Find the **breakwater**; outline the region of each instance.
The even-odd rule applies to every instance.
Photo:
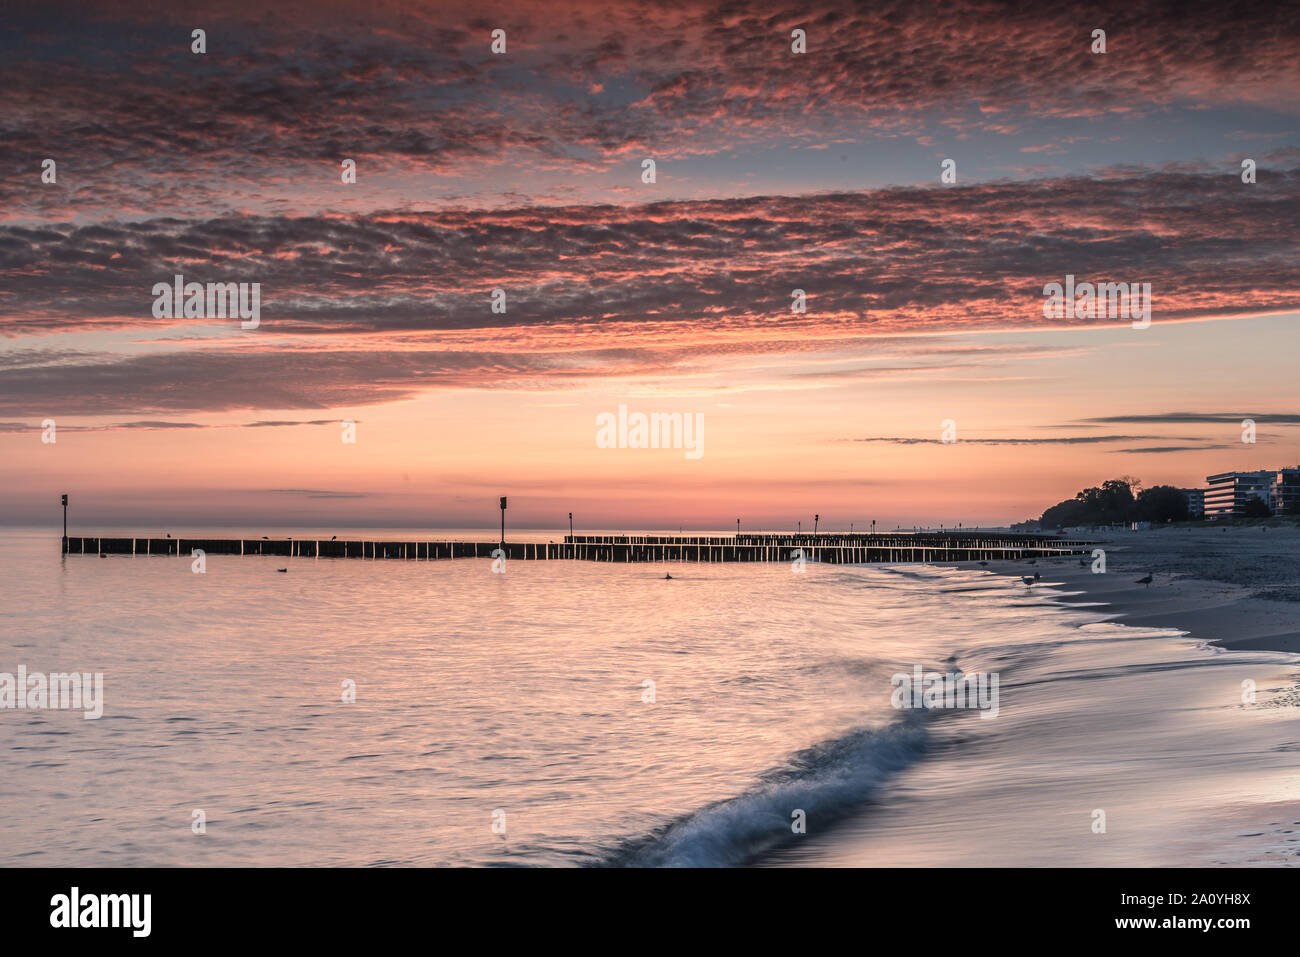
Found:
[[[1044,536],[979,533],[812,534],[774,533],[725,536],[656,535],[634,536],[566,535],[558,542],[380,540],[153,538],[72,536],[63,539],[65,554],[190,557],[196,548],[209,555],[272,556],[291,558],[336,558],[406,560],[445,560],[463,558],[493,558],[499,549],[507,560],[573,560],[626,562],[770,562],[799,560],[840,564],[1014,560],[1084,554],[1094,543]]]

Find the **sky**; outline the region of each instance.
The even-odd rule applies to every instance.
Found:
[[[823,527],[1008,524],[1114,476],[1194,488],[1213,472],[1300,463],[1300,5],[1183,3],[592,3],[540,3],[8,4],[0,17],[0,523],[58,522],[58,494],[69,492],[80,528],[245,525],[494,527],[500,494],[521,527],[636,528],[790,528],[820,513]],[[157,315],[154,285],[184,281],[260,284],[258,327],[225,317]],[[1150,284],[1151,324],[1113,316],[1045,316],[1045,285],[1082,281]],[[619,411],[684,415],[702,424],[698,457],[677,448],[600,448],[597,419]]]

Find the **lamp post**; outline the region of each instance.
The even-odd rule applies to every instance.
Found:
[[[737,533],[738,537],[740,533],[740,526],[741,522],[740,518],[737,518],[736,521]]]
[[[65,554],[68,546],[67,539],[67,518],[68,496],[65,492],[61,497],[61,502],[63,510],[63,530],[62,549]]]
[[[507,497],[501,495],[500,499],[501,519],[501,534],[500,541],[501,547],[504,551],[504,517],[507,506]]]
[[[818,534],[817,533],[817,529],[819,521],[819,514],[816,514],[815,517],[814,531],[814,535]]]

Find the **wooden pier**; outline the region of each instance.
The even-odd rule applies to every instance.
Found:
[[[838,564],[940,562],[1017,560],[1087,554],[1094,543],[1043,536],[987,533],[811,534],[777,533],[703,537],[680,535],[618,536],[565,535],[561,542],[408,541],[347,541],[312,539],[255,539],[70,537],[63,539],[65,554],[191,557],[194,548],[213,555],[410,560],[437,560],[467,558],[494,558],[496,549],[503,549],[506,560],[568,560],[626,562],[790,562],[802,557],[805,561]]]

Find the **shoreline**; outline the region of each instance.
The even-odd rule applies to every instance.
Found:
[[[1209,555],[1205,540],[1135,536],[1098,542],[1107,555],[1107,573],[1093,574],[1091,560],[959,563],[961,591],[971,570],[990,571],[973,591],[1006,607],[1006,622],[977,618],[951,631],[967,641],[956,644],[952,661],[960,671],[1002,671],[1003,708],[996,722],[954,718],[934,727],[924,758],[894,774],[854,814],[767,857],[763,866],[897,867],[897,848],[923,835],[904,866],[1237,867],[1300,865],[1300,794],[1294,782],[1294,722],[1300,706],[1300,669],[1294,642],[1300,603],[1257,598],[1248,587],[1204,577],[1208,559],[1239,567],[1256,545],[1244,537]],[[1109,818],[1109,830],[1092,831],[1087,817],[1101,808]],[[1150,588],[1138,583],[1150,566],[1165,568],[1167,562],[1181,571],[1156,571]],[[1042,582],[1025,588],[1018,578],[1040,572]],[[1258,686],[1258,698],[1241,698],[1247,680]],[[974,637],[969,627],[978,623],[990,636]]]
[[[1038,571],[1050,598],[1062,607],[1093,611],[1118,624],[1137,627],[1173,629],[1198,642],[1226,651],[1278,653],[1292,657],[1284,666],[1289,672],[1300,653],[1300,542],[1300,530],[1244,528],[1217,529],[1162,529],[1110,536],[1096,545],[1106,552],[1106,573],[1093,574],[1090,562],[1080,567],[1078,559],[988,563],[988,571],[1018,577]],[[1188,848],[1203,866],[1295,866],[1300,855],[1300,801],[1293,799],[1239,799],[1220,809],[1221,819]],[[1268,707],[1293,708],[1300,704],[1300,684],[1277,688]],[[1137,582],[1149,573],[1154,578],[1149,587]]]
[[[1017,577],[1038,572],[1043,576],[1040,587],[1081,593],[1051,596],[1065,606],[1090,607],[1117,622],[1141,627],[1172,628],[1227,650],[1277,651],[1300,656],[1300,601],[1262,594],[1300,596],[1300,530],[1276,528],[1265,534],[1254,528],[1223,529],[1164,529],[1122,534],[1099,541],[1096,547],[1106,551],[1106,573],[1092,573],[1090,557],[1082,567],[1078,558],[989,562],[988,571]],[[1137,582],[1149,573],[1154,579],[1149,586]]]

